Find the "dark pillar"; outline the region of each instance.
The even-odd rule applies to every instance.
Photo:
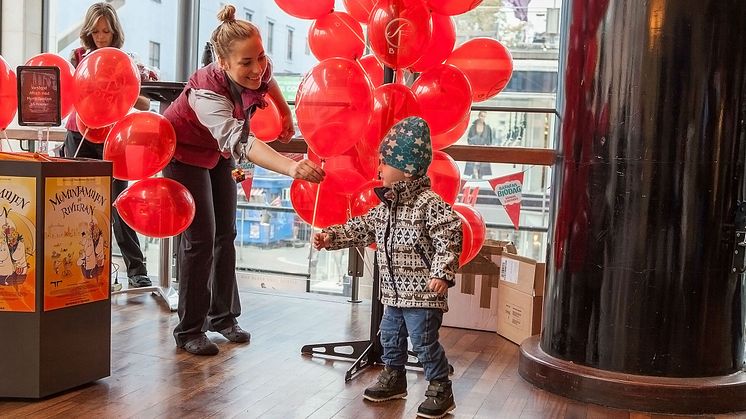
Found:
[[[186,81],[197,68],[198,58],[198,44],[199,30],[200,0],[179,0],[177,12],[177,25],[176,72],[175,77],[176,81]]]
[[[744,163],[744,124],[746,97],[746,3],[742,0],[566,0],[564,90],[559,104],[562,117],[553,190],[555,206],[541,340],[524,343],[520,373],[531,382],[571,397],[622,407],[674,412],[746,409],[744,378],[744,261],[743,232],[746,228]],[[669,378],[670,404],[641,395],[642,405],[630,405],[630,398],[619,394],[599,399],[602,388],[582,388],[545,382],[536,369],[548,368],[568,379],[577,378],[576,364],[587,374],[641,383],[646,389],[665,391],[657,377]],[[704,400],[679,401],[689,383],[696,383],[705,395],[725,385],[733,398],[727,406],[708,406]],[[639,374],[639,380],[625,374]],[[589,398],[579,393],[595,393]]]

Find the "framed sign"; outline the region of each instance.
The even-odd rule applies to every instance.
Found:
[[[39,126],[44,127],[61,125],[60,70],[53,66],[18,66],[17,70],[18,96],[18,123],[22,126]]]

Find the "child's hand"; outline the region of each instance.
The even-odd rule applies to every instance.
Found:
[[[329,247],[331,244],[331,239],[327,233],[316,233],[313,238],[313,247],[317,250],[323,249]]]
[[[432,278],[429,282],[428,286],[430,290],[439,294],[440,295],[445,295],[448,290],[448,282],[442,279],[436,278]]]

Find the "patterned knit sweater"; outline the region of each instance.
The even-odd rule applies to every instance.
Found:
[[[328,227],[323,231],[329,234],[331,241],[330,250],[352,247],[361,247],[376,242],[382,304],[396,307],[448,309],[447,297],[439,295],[428,288],[428,283],[431,278],[443,279],[453,286],[460,253],[462,249],[462,238],[461,221],[452,208],[430,189],[430,179],[426,176],[414,180],[396,182],[390,188],[378,188],[376,192],[383,202],[363,216],[354,218],[342,225]]]

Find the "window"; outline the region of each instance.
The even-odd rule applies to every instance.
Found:
[[[267,24],[267,28],[266,45],[268,53],[270,54],[274,53],[273,52],[274,28],[275,24],[273,21],[268,21]]]
[[[253,19],[253,15],[254,13],[252,10],[245,8],[244,7],[244,12],[245,20],[249,21],[250,23]]]
[[[294,29],[288,26],[287,31],[287,60],[292,62],[293,58],[293,41]]]
[[[508,84],[503,91],[508,92],[541,93],[556,93],[558,80],[557,72],[553,71],[527,71],[515,70]]]
[[[160,68],[160,43],[149,41],[149,66],[155,68]]]

